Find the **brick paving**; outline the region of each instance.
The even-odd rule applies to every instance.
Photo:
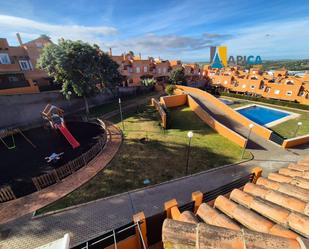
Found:
[[[82,185],[93,177],[109,163],[117,152],[122,142],[122,136],[121,132],[117,127],[110,123],[107,123],[107,135],[108,135],[106,144],[103,150],[89,163],[73,174],[67,177],[57,184],[52,185],[42,190],[20,198],[15,200],[0,204],[0,224],[4,223],[33,212],[38,209],[43,207],[63,197]]]

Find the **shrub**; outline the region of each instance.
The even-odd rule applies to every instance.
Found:
[[[156,84],[156,80],[152,78],[146,78],[142,80],[141,83],[142,85],[147,86],[154,86]]]
[[[268,99],[261,97],[257,97],[239,94],[223,92],[221,92],[220,95],[225,96],[227,96],[242,99],[265,103],[277,105],[289,107],[298,109],[309,110],[309,106],[307,105],[300,104],[295,102],[290,102],[282,100]]]
[[[176,88],[176,86],[174,85],[167,85],[165,89],[165,92],[169,95],[173,95],[174,91]]]

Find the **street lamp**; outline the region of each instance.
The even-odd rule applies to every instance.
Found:
[[[122,125],[123,131],[125,130],[124,125],[122,111],[121,100],[119,97],[119,109],[121,121]]]
[[[192,131],[189,131],[187,134],[187,135],[189,139],[188,145],[187,148],[187,155],[186,166],[185,175],[189,174],[188,173],[189,161],[190,154],[191,144],[191,140],[193,136],[194,135]]]
[[[298,122],[297,125],[294,135],[295,138],[299,130],[302,125],[302,122]]]
[[[251,134],[252,128],[255,126],[252,124],[253,123],[249,124],[249,130],[246,142],[245,143],[244,147],[242,151],[241,159],[243,159],[247,145],[248,142]]]

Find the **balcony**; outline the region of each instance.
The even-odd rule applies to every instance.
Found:
[[[17,64],[0,64],[0,72],[17,72],[21,71],[19,65]]]

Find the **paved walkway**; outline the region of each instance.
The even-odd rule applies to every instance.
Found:
[[[34,219],[29,215],[20,218],[9,222],[0,226],[1,246],[6,249],[21,248],[34,248],[56,239],[62,237],[64,233],[69,233],[72,239],[72,246],[76,245],[88,239],[103,234],[112,229],[126,224],[131,221],[132,215],[140,211],[144,211],[146,216],[150,216],[163,210],[164,202],[173,198],[176,198],[180,205],[190,201],[192,192],[199,190],[203,192],[209,191],[230,182],[239,177],[248,174],[253,166],[262,166],[265,172],[274,171],[279,167],[298,160],[303,156],[309,155],[309,151],[308,146],[291,150],[285,150],[281,147],[273,143],[257,137],[253,133],[252,140],[249,144],[249,149],[254,155],[254,160],[236,165],[231,165],[225,166],[191,176],[178,179],[169,182],[138,190],[129,192],[83,204],[49,215],[42,216]],[[247,131],[241,124],[227,119],[223,119],[224,115],[204,101],[200,99],[206,109],[215,113],[217,118],[221,115],[221,121],[230,126],[235,125],[234,129],[245,136]]]
[[[42,190],[20,198],[15,200],[0,204],[0,223],[4,223],[33,212],[63,197],[91,179],[109,163],[117,152],[122,142],[122,132],[115,126],[108,122],[107,125],[107,141],[103,150],[89,163],[73,174],[65,178],[64,180],[57,184],[52,185]]]
[[[0,226],[2,241],[0,244],[6,249],[14,249],[12,248],[27,249],[34,248],[49,242],[52,240],[62,237],[64,233],[69,233],[72,240],[72,245],[76,245],[88,239],[103,234],[112,229],[131,222],[133,214],[144,210],[145,216],[150,216],[159,212],[163,211],[164,202],[176,197],[180,205],[185,203],[191,200],[191,193],[198,190],[204,192],[209,191],[240,177],[248,174],[250,168],[245,167],[238,165],[231,165],[197,174],[191,177],[186,177],[143,189],[129,192],[107,198],[101,199],[56,213],[52,215],[48,215],[33,219],[28,215],[16,220]]]

